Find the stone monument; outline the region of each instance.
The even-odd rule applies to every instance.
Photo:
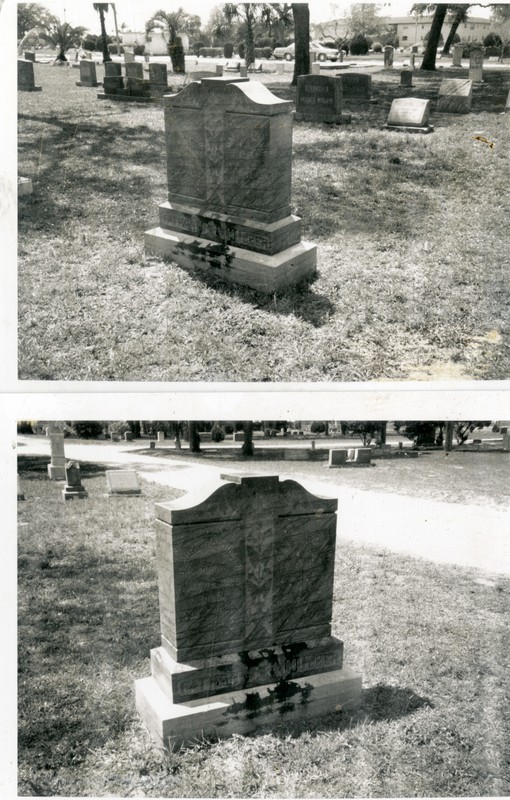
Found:
[[[483,63],[484,51],[482,47],[477,47],[470,51],[469,74],[469,80],[476,82],[483,82]]]
[[[280,481],[278,476],[237,476],[216,478],[195,495],[157,505],[156,542],[162,645],[151,651],[151,676],[136,681],[136,706],[155,740],[169,749],[201,735],[227,736],[248,733],[282,718],[302,720],[354,705],[360,696],[362,678],[343,665],[343,643],[331,634],[337,500],[315,497],[293,480]]]
[[[453,48],[452,67],[462,67],[462,60],[463,46],[460,42],[456,44],[454,44]]]
[[[61,481],[66,479],[66,460],[64,450],[64,433],[59,431],[55,431],[49,434],[51,453],[51,462],[48,466],[48,473],[50,480],[54,480]]]
[[[96,71],[96,66],[95,62],[82,59],[79,63],[80,73],[80,80],[76,82],[76,86],[93,87],[97,87],[98,85]]]
[[[18,68],[18,90],[27,91],[41,91],[43,87],[35,85],[34,70],[34,66],[33,62],[28,60],[19,59],[17,60]]]
[[[412,70],[408,69],[403,69],[400,75],[400,85],[404,87],[412,87],[413,83],[413,74]]]
[[[342,100],[346,106],[350,101],[358,104],[370,101],[372,88],[372,76],[367,74],[357,73],[339,73],[342,84]]]
[[[435,129],[428,123],[430,111],[430,100],[415,98],[396,98],[392,103],[387,121],[383,128],[387,130],[393,130],[402,132],[417,133],[430,133]]]
[[[77,498],[85,498],[89,496],[87,492],[81,483],[81,476],[79,462],[71,461],[66,464],[66,484],[62,492],[63,501],[65,501]]]
[[[471,109],[472,97],[472,81],[465,79],[444,79],[440,86],[437,107],[437,112],[442,113],[469,113]]]
[[[189,270],[202,270],[226,280],[272,293],[316,272],[316,245],[300,241],[300,218],[291,214],[292,122],[291,102],[279,99],[260,82],[237,77],[204,78],[189,84],[177,94],[164,95],[168,183],[168,200],[159,206],[159,226],[145,233],[146,252],[170,259]]]
[[[328,468],[340,467],[367,467],[371,466],[372,448],[352,448],[330,449],[329,455]]]
[[[342,112],[342,77],[325,75],[303,75],[298,78],[297,89],[296,112],[295,116],[296,120],[339,124],[351,122],[351,116]]]
[[[170,91],[170,87],[168,86],[167,65],[163,63],[158,63],[149,63],[149,81],[150,89],[160,92]]]
[[[394,59],[394,48],[390,45],[386,45],[383,52],[384,54],[384,68],[392,68]]]

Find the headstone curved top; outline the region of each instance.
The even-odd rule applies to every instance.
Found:
[[[291,114],[292,102],[283,100],[273,94],[265,85],[247,78],[224,76],[218,77],[203,78],[200,82],[196,81],[189,84],[178,93],[165,96],[165,106],[180,108],[208,108],[212,106],[218,110],[227,111],[238,111],[242,109],[244,113],[263,114]]]

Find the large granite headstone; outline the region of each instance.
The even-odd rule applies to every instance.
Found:
[[[248,732],[282,718],[300,720],[339,710],[355,703],[360,696],[361,678],[343,665],[343,643],[331,635],[337,500],[315,497],[294,481],[280,481],[277,476],[221,476],[193,496],[157,505],[156,545],[162,644],[151,652],[151,677],[136,681],[136,709],[157,741],[169,748],[202,735],[228,736]]]
[[[300,120],[340,124],[352,121],[350,115],[342,113],[342,77],[323,75],[303,75],[298,78],[297,89],[296,112],[295,119]]]
[[[33,62],[28,60],[19,59],[17,60],[18,68],[18,90],[27,91],[41,91],[43,87],[35,85],[34,68]]]
[[[168,182],[168,200],[159,206],[160,226],[145,232],[146,251],[155,255],[166,257],[191,270],[201,270],[226,280],[269,292],[296,283],[316,271],[316,245],[300,241],[300,219],[291,213],[292,121],[291,103],[277,98],[260,82],[238,77],[221,77],[189,83],[179,94],[164,95]]]
[[[444,79],[440,86],[437,107],[437,112],[442,113],[469,113],[471,109],[472,95],[472,81],[465,79]]]
[[[429,100],[414,98],[396,98],[392,103],[386,125],[382,126],[388,130],[393,130],[414,133],[429,133],[433,131],[433,127],[429,124],[430,104]]]
[[[469,75],[469,80],[476,82],[483,82],[483,64],[484,50],[480,46],[479,48],[475,48],[470,52]]]
[[[49,434],[51,453],[51,462],[48,466],[48,473],[50,480],[54,480],[61,481],[66,479],[66,461],[64,449],[64,432],[55,431]]]
[[[88,494],[81,482],[81,475],[79,462],[71,461],[66,464],[65,470],[66,474],[66,484],[62,492],[62,496],[64,501],[72,499],[88,497]]]
[[[356,103],[369,101],[371,99],[372,81],[372,76],[367,74],[357,73],[341,73],[336,77],[340,77],[342,85],[342,100],[344,105],[352,101]]]
[[[83,59],[79,61],[80,75],[80,80],[76,82],[76,86],[90,87],[94,87],[98,86],[96,71],[96,66],[95,62]]]

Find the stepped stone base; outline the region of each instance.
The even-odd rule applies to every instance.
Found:
[[[136,705],[138,712],[155,740],[169,750],[204,736],[214,736],[226,738],[235,734],[246,734],[278,722],[304,720],[352,707],[360,700],[362,677],[345,667],[338,670],[254,687],[248,690],[238,690],[183,702],[173,702],[171,697],[164,691],[154,676],[135,681]]]
[[[35,86],[37,85],[31,86],[22,86],[18,85],[18,90],[20,91],[24,91],[37,92],[42,91],[42,86]]]
[[[386,124],[380,127],[383,130],[394,131],[406,133],[417,133],[426,134],[430,133],[434,131],[434,127],[430,125],[425,126],[421,127],[411,126],[406,126],[390,125]]]
[[[65,459],[63,465],[48,464],[48,473],[50,480],[61,481],[66,481],[66,476]]]
[[[297,283],[304,278],[315,275],[317,250],[316,246],[304,241],[293,245],[279,253],[271,255],[248,250],[240,247],[223,244],[207,239],[173,230],[158,227],[145,232],[145,247],[149,254],[170,259],[186,269],[193,271],[205,271],[222,279],[236,284],[245,285],[263,292],[273,292]]]

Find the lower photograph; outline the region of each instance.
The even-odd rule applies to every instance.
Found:
[[[196,421],[19,420],[17,424],[18,594],[18,792],[19,796],[220,797],[361,797],[508,796],[510,789],[508,758],[510,676],[509,421],[213,420]]]

